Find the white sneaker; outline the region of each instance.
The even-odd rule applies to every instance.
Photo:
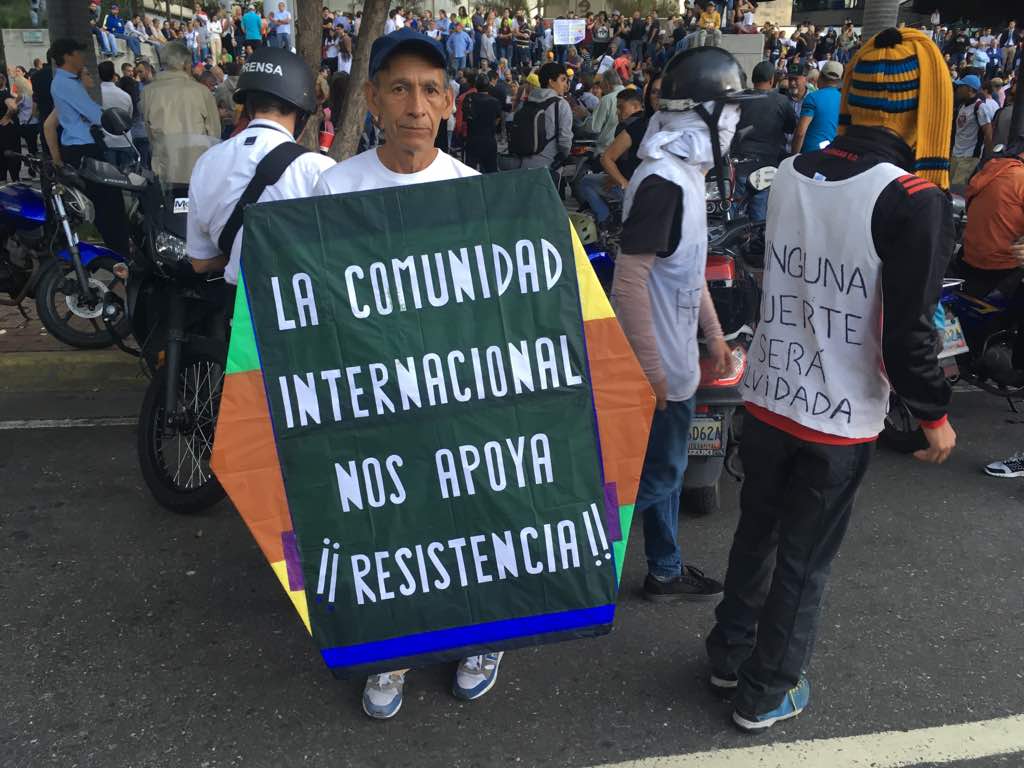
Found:
[[[369,716],[376,719],[387,719],[393,717],[399,710],[402,704],[405,676],[405,672],[389,672],[370,676],[367,679],[362,698],[362,706],[365,713]]]
[[[485,654],[468,657],[461,661],[457,670],[453,686],[453,695],[464,700],[473,700],[481,697],[493,687],[497,679],[498,668],[504,652],[493,652]]]
[[[1015,478],[1024,476],[1024,452],[1020,452],[1002,461],[991,463],[985,467],[985,473],[993,477],[1010,478]]]

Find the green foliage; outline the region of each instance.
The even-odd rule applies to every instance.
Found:
[[[0,28],[31,28],[29,4],[27,0],[21,0],[17,2],[0,2]],[[45,19],[42,19],[40,23],[45,27]]]

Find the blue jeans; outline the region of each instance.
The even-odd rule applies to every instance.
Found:
[[[120,34],[115,36],[120,39],[124,39],[128,48],[136,58],[141,56],[141,44],[138,38]]]
[[[751,221],[757,222],[766,221],[769,189],[765,189],[754,193],[745,200],[746,214]],[[748,175],[737,175],[735,191],[735,198],[742,200],[747,197],[748,189]],[[743,215],[744,213],[740,204],[733,203],[733,215]]]
[[[584,202],[590,207],[598,223],[602,224],[606,222],[611,214],[606,200],[622,201],[623,193],[622,188],[614,187],[609,191],[605,191],[604,184],[609,177],[604,173],[586,175],[579,183],[579,193]]]
[[[683,402],[668,402],[665,410],[655,410],[639,487],[636,509],[642,512],[646,555],[649,573],[658,578],[671,579],[681,574],[683,565],[678,538],[679,497],[688,460],[688,443],[690,427],[695,408],[695,396]]]
[[[465,68],[466,56],[456,57],[452,56],[451,61],[452,67],[454,71]]]
[[[92,32],[99,42],[101,48],[101,52],[108,54],[117,54],[117,48],[114,36],[105,30],[93,26]]]
[[[276,34],[278,47],[283,49],[290,50],[291,48],[291,41],[289,33],[283,33],[279,32]]]

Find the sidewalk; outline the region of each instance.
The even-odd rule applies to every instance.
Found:
[[[60,418],[118,416],[136,413],[147,382],[137,359],[114,347],[96,350],[82,350],[67,346],[50,335],[38,320],[33,302],[23,304],[27,320],[16,307],[0,306],[0,419]]]

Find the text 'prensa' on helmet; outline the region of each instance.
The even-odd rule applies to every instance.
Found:
[[[241,67],[236,89],[233,96],[235,102],[244,104],[247,93],[261,91],[292,105],[303,112],[312,113],[316,111],[315,82],[312,71],[301,57],[285,49],[264,47],[257,50]]]
[[[705,46],[682,51],[674,55],[665,67],[662,74],[660,109],[664,111],[685,111],[705,102],[723,102],[730,103],[758,97],[764,94],[747,91],[747,78],[740,64],[728,51],[717,47]]]

